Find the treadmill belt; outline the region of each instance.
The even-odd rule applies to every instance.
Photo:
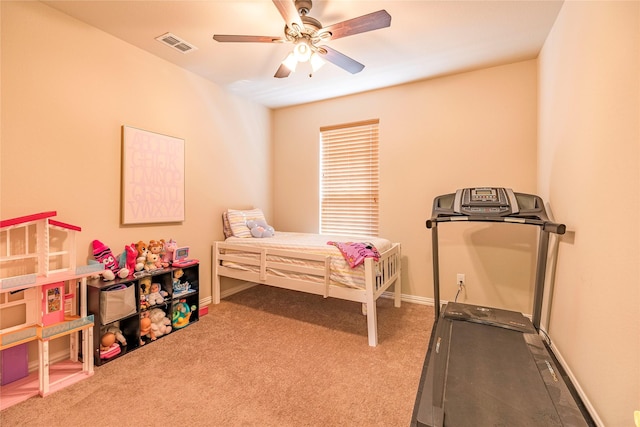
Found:
[[[544,382],[521,332],[464,321],[453,321],[451,333],[444,404],[445,414],[444,425],[451,426],[485,425],[492,426],[558,426],[562,425]]]
[[[544,427],[557,426],[586,427],[595,425],[583,411],[584,407],[569,389],[570,383],[565,377],[535,329],[517,324],[530,322],[519,313],[455,304],[445,310],[434,326],[416,398],[412,426],[423,427],[440,427],[527,426]]]

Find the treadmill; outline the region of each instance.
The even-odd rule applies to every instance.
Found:
[[[539,333],[549,239],[549,233],[565,234],[565,225],[550,221],[540,196],[513,192],[510,188],[480,187],[460,189],[453,193],[435,197],[431,217],[425,224],[432,232],[435,320],[417,394],[411,423],[411,427],[512,426],[595,426],[568,378]],[[440,308],[439,287],[438,224],[457,221],[488,222],[503,222],[536,226],[540,228],[538,247],[532,320],[521,313],[497,308],[450,302]]]

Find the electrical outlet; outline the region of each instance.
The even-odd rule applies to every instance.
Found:
[[[463,273],[457,273],[457,275],[456,284],[460,285],[465,285],[465,274]]]

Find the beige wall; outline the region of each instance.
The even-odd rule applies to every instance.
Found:
[[[608,426],[633,426],[633,410],[640,410],[640,177],[640,2],[582,2],[570,1],[565,3],[539,57],[540,93],[539,187],[541,194],[551,202],[556,216],[566,222],[569,232],[561,239],[549,330],[554,343],[601,419],[602,424]]]
[[[204,299],[210,296],[209,245],[222,237],[220,214],[225,208],[261,206],[278,229],[315,232],[318,227],[318,130],[320,126],[380,117],[381,139],[381,234],[403,244],[403,291],[408,299],[425,300],[432,296],[430,233],[424,226],[434,196],[467,186],[484,185],[510,186],[517,191],[539,193],[551,203],[554,216],[572,231],[560,242],[550,326],[552,339],[605,426],[631,425],[631,410],[640,409],[639,246],[640,83],[639,6],[638,2],[566,2],[538,62],[528,61],[313,104],[271,111],[227,94],[217,86],[37,2],[1,2],[0,219],[57,209],[61,220],[82,226],[79,261],[86,262],[91,240],[100,238],[118,252],[127,242],[171,237],[193,247],[193,254],[203,262],[201,285]],[[456,225],[441,228],[443,299],[453,299],[455,272],[467,275],[468,302],[498,304],[529,313],[535,251],[535,231],[524,226]],[[182,225],[120,226],[120,127],[125,124],[186,139],[186,221]],[[607,210],[593,209],[601,194],[607,195]]]
[[[431,232],[425,228],[425,221],[430,217],[433,198],[467,186],[487,185],[512,187],[517,192],[536,192],[537,75],[536,61],[532,60],[321,102],[276,110],[273,115],[274,224],[279,230],[318,232],[318,190],[319,182],[318,159],[318,133],[321,126],[375,118],[380,118],[380,157],[381,183],[380,206],[380,235],[402,244],[403,258],[403,292],[408,298],[427,299],[432,297]],[[456,293],[455,280],[457,272],[466,274],[468,302],[502,304],[513,309],[530,313],[535,257],[536,229],[509,225],[477,225],[445,224],[440,227],[442,298],[452,300]]]
[[[2,1],[1,96],[1,132],[0,217],[5,219],[44,211],[57,210],[60,220],[83,227],[78,244],[79,262],[86,263],[91,256],[90,241],[100,239],[119,254],[130,241],[174,238],[179,244],[192,246],[192,256],[201,260],[201,290],[203,300],[210,297],[210,249],[212,242],[222,238],[221,212],[226,208],[260,206],[269,214],[271,197],[270,142],[270,111],[225,93],[217,86],[120,40],[58,12],[38,2],[8,2]],[[121,125],[128,125],[185,139],[186,151],[186,220],[181,224],[122,227],[120,223]]]

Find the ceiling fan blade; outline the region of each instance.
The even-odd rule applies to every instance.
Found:
[[[274,76],[276,78],[285,78],[289,76],[291,72],[291,70],[283,64],[281,64]]]
[[[259,42],[266,43],[279,42],[283,42],[284,40],[282,37],[264,36],[236,35],[214,35],[213,39],[219,42]]]
[[[355,74],[363,70],[365,66],[353,59],[327,46],[321,46],[320,52],[319,52],[322,58],[340,67],[353,74]]]
[[[328,26],[323,28],[321,32],[330,32],[332,35],[331,40],[335,39],[361,33],[387,27],[389,27],[391,22],[391,17],[386,10],[381,10],[376,12],[375,12]]]
[[[294,28],[294,24],[298,26],[298,29],[303,29],[304,27],[293,0],[273,0],[273,2],[285,21],[287,26],[290,28]]]

